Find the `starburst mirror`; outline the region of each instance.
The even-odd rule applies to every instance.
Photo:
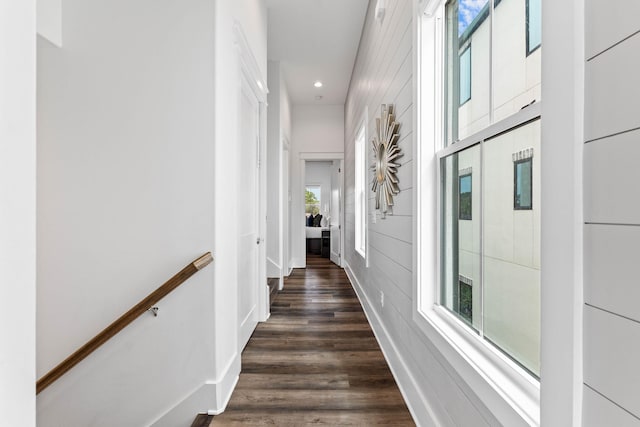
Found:
[[[372,184],[372,189],[376,194],[376,209],[381,211],[383,219],[391,210],[393,203],[393,197],[400,192],[398,185],[397,170],[400,165],[395,163],[396,159],[402,156],[401,150],[397,145],[399,137],[398,131],[400,124],[395,121],[394,109],[392,104],[387,105],[383,104],[381,110],[381,117],[376,119],[376,134],[372,140],[374,158],[374,162],[372,166],[374,173]]]

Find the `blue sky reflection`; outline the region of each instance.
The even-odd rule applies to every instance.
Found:
[[[461,35],[478,14],[483,7],[487,4],[488,0],[459,0],[458,13],[458,35]]]

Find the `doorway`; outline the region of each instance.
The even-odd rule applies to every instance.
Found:
[[[304,231],[303,235],[304,241],[303,249],[304,253],[305,267],[309,257],[321,257],[330,259],[334,263],[342,268],[342,257],[343,237],[342,233],[343,213],[342,203],[343,199],[343,160],[339,158],[307,158],[302,161],[303,191],[304,210],[303,223]],[[301,219],[292,219],[296,222]],[[322,155],[318,153],[317,157]]]

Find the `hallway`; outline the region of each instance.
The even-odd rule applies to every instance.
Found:
[[[270,320],[258,326],[243,353],[243,366],[238,385],[225,412],[215,418],[210,426],[243,425],[379,425],[414,426],[412,419],[359,303],[344,271],[325,258],[308,257],[306,269],[297,269],[284,281],[284,290],[277,294],[272,305]]]

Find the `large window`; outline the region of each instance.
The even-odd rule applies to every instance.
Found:
[[[365,136],[365,126],[363,124],[358,133],[355,142],[355,208],[355,248],[357,252],[364,257],[366,257],[366,173]]]
[[[462,359],[477,366],[496,384],[502,381],[495,376],[496,369],[505,373],[502,379],[509,384],[516,377],[524,379],[518,384],[531,384],[540,374],[540,166],[541,126],[540,111],[541,97],[540,0],[438,0],[428,3],[430,10],[421,23],[420,97],[421,131],[418,147],[421,170],[435,162],[434,178],[419,177],[419,238],[418,311],[430,321],[449,325],[438,329],[456,343],[455,350],[482,349],[483,358],[468,354]],[[437,241],[430,234],[437,228]],[[430,207],[435,203],[438,207],[434,214]]]
[[[478,334],[535,376],[539,375],[540,285],[539,240],[539,211],[532,206],[533,190],[539,187],[539,175],[533,168],[532,156],[523,159],[521,152],[534,153],[540,145],[540,120],[523,112],[523,108],[540,99],[540,61],[530,55],[530,43],[526,52],[517,48],[518,34],[523,43],[526,26],[527,44],[540,35],[531,28],[539,23],[539,12],[533,12],[535,0],[528,0],[526,8],[521,0],[482,1],[450,0],[445,5],[446,23],[445,58],[450,58],[445,66],[444,85],[447,134],[437,155],[440,159],[441,205],[440,235],[441,243],[441,277],[439,303],[470,325]],[[473,62],[469,47],[473,46]],[[469,278],[464,283],[460,277]]]

